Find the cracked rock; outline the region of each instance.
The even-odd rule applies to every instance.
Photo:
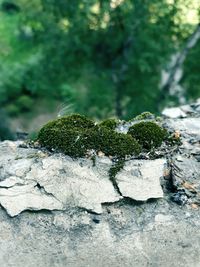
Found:
[[[102,203],[110,203],[118,201],[122,198],[115,190],[108,176],[108,171],[112,164],[111,160],[107,157],[97,158],[95,167],[90,159],[83,159],[73,160],[72,158],[58,154],[52,156],[40,157],[35,157],[29,155],[37,155],[31,148],[31,154],[26,152],[30,149],[18,148],[5,142],[0,144],[0,149],[6,150],[7,155],[12,154],[12,156],[2,161],[1,165],[0,194],[0,202],[10,216],[15,216],[25,210],[40,210],[44,209],[51,210],[64,210],[70,207],[76,207],[85,209],[97,213],[102,213]],[[17,157],[13,157],[13,146]]]
[[[172,160],[172,180],[174,188],[179,192],[175,193],[173,197],[172,197],[174,201],[181,205],[186,204],[188,199],[189,198],[191,202],[198,203],[200,203],[200,179],[199,181],[200,173],[200,162],[197,161],[195,157],[191,156],[189,158],[185,156],[184,158],[183,156],[181,161],[180,161],[178,156],[174,156]]]
[[[0,150],[6,151],[8,158],[2,159],[0,173],[0,202],[10,216],[15,216],[25,210],[65,210],[69,208],[81,208],[98,214],[102,213],[102,203],[113,203],[118,201],[124,197],[128,197],[135,200],[144,201],[150,198],[158,198],[163,197],[163,192],[160,183],[160,179],[163,175],[164,167],[166,163],[166,159],[148,160],[131,160],[126,163],[123,170],[118,173],[116,177],[116,182],[119,190],[118,192],[109,178],[109,170],[112,165],[112,161],[107,157],[96,157],[95,167],[93,161],[88,159],[73,159],[67,156],[60,154],[48,155],[40,157],[37,149],[22,148],[8,142],[4,142],[0,144]]]

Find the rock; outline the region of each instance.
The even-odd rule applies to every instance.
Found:
[[[187,117],[187,116],[185,112],[180,109],[182,108],[176,107],[172,108],[166,108],[162,111],[162,115],[165,116],[169,118],[182,118]]]
[[[162,115],[168,118],[182,118],[196,116],[194,117],[199,117],[200,113],[200,99],[198,99],[195,103],[191,103],[191,104],[184,105],[177,107],[166,108],[162,111]]]
[[[51,153],[42,149],[30,147],[21,142],[14,142],[6,141],[0,143],[0,204],[4,209],[0,208],[0,266],[7,267],[13,266],[18,267],[41,267],[45,266],[60,267],[80,267],[84,266],[95,267],[113,266],[118,267],[124,266],[129,267],[135,266],[142,267],[152,266],[175,267],[198,267],[200,260],[199,232],[200,222],[200,183],[199,179],[200,167],[200,103],[180,107],[187,117],[174,119],[166,118],[160,121],[169,130],[173,133],[180,133],[182,145],[173,147],[169,151],[166,145],[157,149],[153,155],[157,159],[149,160],[152,155],[140,155],[139,159],[127,158],[124,166],[112,181],[108,174],[113,162],[102,154],[94,160],[86,159],[73,159],[61,154]],[[126,132],[129,124],[125,124],[120,131]],[[159,198],[155,200],[145,201],[152,198]]]
[[[161,214],[157,214],[155,217],[155,222],[158,223],[163,223],[172,222],[174,219],[175,218],[171,215]]]
[[[199,141],[200,139],[200,118],[183,118],[185,119],[168,120],[167,123],[168,127],[172,128],[176,130],[180,131],[181,135],[184,137],[186,137],[191,136],[189,137],[194,137],[198,138]]]
[[[164,170],[166,163],[166,159],[159,159],[155,160],[131,160],[126,163],[122,171],[117,174],[115,178],[120,192],[121,192],[122,196],[130,198],[139,201],[145,201],[151,198],[159,198],[163,197],[163,192],[160,183],[160,179],[164,174]]]
[[[200,249],[199,245],[200,233],[199,229],[200,223],[200,218],[199,211],[189,211],[193,216],[187,217],[187,207],[180,208],[164,199],[158,203],[146,203],[138,206],[119,203],[112,204],[112,206],[108,206],[110,213],[106,212],[107,207],[105,205],[104,214],[100,215],[101,220],[93,222],[93,215],[77,209],[69,209],[65,211],[39,212],[25,212],[11,219],[1,208],[0,213],[0,265],[4,267],[14,266],[17,267],[42,267],[46,266],[59,267],[81,267],[85,266],[94,267],[114,266],[119,267],[130,267],[135,266],[142,267],[151,266],[174,267],[178,266],[185,267],[195,267],[199,266],[200,258]]]
[[[200,182],[199,178],[200,168],[200,162],[197,161],[195,157],[191,156],[189,158],[187,157],[181,157],[181,161],[176,158],[180,156],[175,156],[172,160],[172,170],[171,172],[173,185],[177,192],[172,196],[172,200],[176,202],[180,205],[183,205],[189,201],[191,203],[200,203]]]
[[[98,213],[102,212],[101,204],[118,201],[122,198],[115,190],[108,176],[108,171],[112,164],[111,160],[106,157],[97,158],[95,167],[93,166],[93,162],[91,160],[83,159],[76,160],[57,154],[44,158],[39,158],[35,156],[35,159],[26,153],[24,154],[24,148],[18,148],[18,159],[11,156],[9,160],[4,160],[1,165],[1,180],[3,180],[0,184],[0,203],[5,208],[9,215],[14,216],[25,210],[40,210],[44,209],[49,210],[63,210],[69,207],[73,208],[74,207],[83,208]],[[5,149],[5,144],[2,145]],[[35,155],[38,155],[35,150]]]
[[[62,210],[63,208],[63,204],[52,195],[49,194],[49,195],[44,192],[40,192],[42,191],[36,186],[38,184],[35,182],[33,182],[26,185],[16,185],[10,188],[0,188],[0,201],[1,205],[5,208],[8,214],[13,217],[25,210],[43,210],[41,209],[50,210]]]
[[[73,160],[72,158],[59,154],[50,155],[43,153],[36,149],[20,147],[13,143],[3,142],[0,147],[0,156],[2,151],[7,153],[8,158],[2,159],[0,173],[0,203],[6,210],[10,216],[15,216],[25,210],[64,210],[68,208],[82,208],[97,213],[102,213],[102,203],[112,203],[118,201],[124,197],[128,197],[137,200],[145,201],[151,198],[158,198],[163,197],[163,192],[160,183],[160,179],[163,175],[164,167],[166,160],[162,159],[158,159],[154,161],[148,161],[144,160],[138,161],[133,160],[127,162],[123,170],[116,176],[116,181],[120,192],[116,191],[114,186],[109,178],[109,170],[112,165],[112,161],[106,156],[96,157],[95,166],[92,160],[86,159],[81,159]]]

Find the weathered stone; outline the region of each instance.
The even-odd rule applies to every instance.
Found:
[[[172,160],[172,180],[174,188],[178,191],[173,197],[173,200],[179,204],[184,204],[189,201],[192,202],[197,203],[195,202],[200,203],[200,162],[197,161],[195,157],[191,156],[189,158],[185,156],[185,157],[181,156],[181,162],[179,159],[179,155],[174,157]]]
[[[183,137],[189,137],[187,136],[200,138],[200,118],[184,118],[182,119],[178,119],[172,120],[172,119],[167,121],[168,127],[172,128],[176,130],[180,131]]]
[[[153,202],[140,205],[115,204],[108,206],[109,214],[106,206],[104,212],[100,217],[100,222],[96,224],[93,220],[94,216],[83,211],[70,209],[64,212],[54,211],[50,213],[40,212],[25,212],[20,215],[13,218],[8,217],[4,211],[0,209],[0,266],[7,267],[13,266],[16,267],[42,267],[46,266],[57,267],[84,267],[82,266],[95,267],[113,266],[118,267],[130,267],[134,266],[143,267],[153,266],[172,267],[198,267],[200,260],[200,248],[199,244],[200,234],[199,228],[200,224],[200,218],[199,211],[190,211],[191,216],[188,216],[188,211],[186,207],[179,208],[177,205],[170,204],[165,199],[156,203]]]
[[[182,118],[187,117],[186,113],[178,107],[173,107],[175,108],[166,108],[162,111],[162,115],[170,118]]]
[[[156,160],[131,160],[127,162],[122,170],[115,177],[119,190],[124,197],[128,197],[140,201],[145,201],[151,198],[159,198],[163,197],[163,192],[160,183],[160,178],[163,177],[166,163],[166,159],[158,159]]]
[[[0,203],[7,211],[11,216],[15,216],[24,210],[40,210],[44,209],[51,210],[63,210],[69,207],[74,207],[83,208],[98,213],[102,212],[101,204],[120,200],[121,196],[116,192],[108,176],[108,172],[112,164],[111,160],[106,157],[97,158],[95,167],[91,160],[84,159],[74,160],[68,157],[57,154],[53,156],[37,157],[37,150],[31,150],[33,156],[24,152],[24,148],[17,148],[13,146],[17,152],[18,157],[10,157],[8,161],[4,159],[1,165],[1,173],[0,192]],[[2,145],[4,150],[8,142]],[[9,148],[6,153],[9,154]]]

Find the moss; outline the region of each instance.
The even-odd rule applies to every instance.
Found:
[[[30,141],[34,141],[32,142],[37,141],[38,137],[38,132],[34,131],[35,132],[31,132],[28,136],[27,139]]]
[[[164,140],[167,134],[167,131],[155,123],[154,122],[150,122],[146,121],[148,122],[141,122],[137,123],[130,127],[128,133],[137,140],[142,147],[149,150],[160,146]]]
[[[54,125],[54,127],[58,127],[59,129],[63,129],[63,130],[76,127],[77,128],[82,129],[86,129],[94,127],[94,122],[86,117],[82,115],[76,114],[71,114],[73,115],[65,116],[64,116],[58,119],[51,122],[49,123],[52,125]]]
[[[49,127],[52,126],[48,124],[41,129],[38,136],[38,139],[41,145],[44,146],[48,149],[55,150],[59,152],[62,152],[70,156],[75,157],[81,157],[85,155],[87,150],[87,148],[84,141],[83,132],[75,128],[69,129],[65,129],[65,130],[54,127]]]
[[[144,120],[153,119],[155,118],[155,115],[149,112],[144,112],[138,115],[134,118],[130,121],[140,120]]]
[[[87,151],[87,146],[85,140],[86,137],[84,133],[84,130],[94,127],[94,122],[84,116],[77,114],[71,114],[73,115],[63,117],[50,122],[43,126],[38,135],[38,140],[40,144],[44,146],[48,149],[59,151],[73,157],[81,157],[85,155]]]
[[[120,170],[123,169],[125,162],[125,160],[123,159],[119,159],[121,160],[116,161],[111,167],[109,171],[109,177],[112,182],[115,180],[115,177]]]
[[[91,158],[93,165],[94,168],[96,165],[96,156],[94,154]]]
[[[113,130],[107,128],[99,125],[95,126],[94,122],[81,115],[74,114],[70,116],[60,118],[56,120],[50,122],[43,126],[38,135],[38,140],[40,144],[48,149],[59,151],[73,157],[81,157],[86,155],[88,149],[93,149],[97,151],[101,151],[108,156],[123,157],[127,155],[139,154],[141,150],[141,147],[135,139],[131,135],[127,134],[118,133]]]
[[[88,131],[87,132],[87,143],[90,149],[94,149],[97,151],[101,151],[106,154],[104,155],[110,156],[108,155],[119,157],[123,157],[127,155],[131,155],[135,154],[136,155],[140,153],[141,149],[140,145],[138,143],[132,136],[128,134],[118,133],[105,127],[101,127],[97,126],[92,129]]]
[[[115,129],[117,126],[119,122],[117,119],[111,118],[109,119],[103,120],[103,121],[99,123],[100,128],[102,126],[103,126],[109,129],[114,130],[115,130]]]

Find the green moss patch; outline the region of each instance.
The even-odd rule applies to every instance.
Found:
[[[115,130],[119,122],[117,119],[111,118],[109,119],[103,120],[103,121],[99,123],[100,128],[102,126],[103,126],[109,129],[114,130]]]
[[[167,131],[155,123],[153,122],[145,121],[147,122],[141,122],[137,123],[130,127],[128,133],[137,140],[142,147],[149,150],[153,148],[159,147],[167,136]]]
[[[115,162],[114,163],[110,169],[109,172],[109,177],[112,182],[116,181],[115,180],[115,177],[120,170],[123,169],[123,168],[125,164],[125,160],[123,159],[121,159]]]
[[[134,118],[130,121],[143,120],[151,120],[155,118],[155,115],[149,112],[144,112],[138,115]]]
[[[110,156],[108,155],[112,156],[123,157],[127,155],[139,154],[141,150],[141,148],[137,141],[130,135],[128,134],[118,133],[105,127],[104,127],[97,126],[92,129],[88,130],[86,134],[87,138],[87,142],[88,148],[93,149],[97,151],[102,151],[105,155]]]
[[[50,122],[43,126],[39,132],[38,136],[38,140],[40,144],[48,149],[52,149],[56,151],[61,152],[73,157],[81,157],[87,154],[87,150],[92,149],[98,151],[102,151],[105,155],[109,156],[120,157],[124,157],[127,155],[136,155],[140,153],[141,147],[137,141],[132,136],[128,134],[118,133],[111,129],[107,127],[101,125],[97,125],[91,120],[83,116],[76,114],[71,115],[63,117]]]

